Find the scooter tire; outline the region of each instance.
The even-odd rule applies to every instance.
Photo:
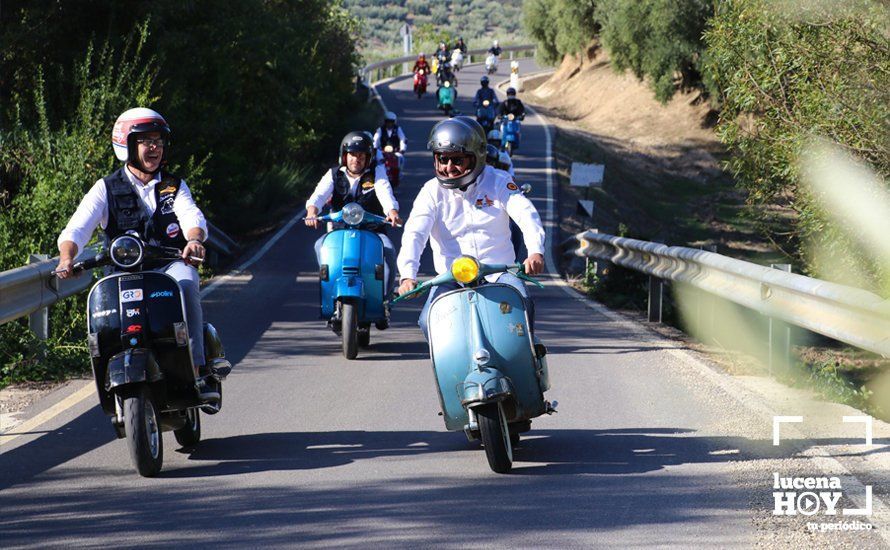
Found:
[[[174,435],[176,440],[182,447],[187,448],[193,447],[199,443],[201,438],[201,427],[200,410],[197,408],[192,408],[187,411],[187,417],[186,424],[181,428],[174,430]]]
[[[512,445],[502,405],[498,403],[491,403],[479,406],[475,409],[482,442],[490,468],[497,473],[509,473],[512,468]]]
[[[342,331],[342,348],[344,357],[351,360],[356,358],[358,354],[358,345],[357,308],[355,304],[348,302],[342,302],[341,307]]]
[[[126,437],[130,456],[133,464],[140,475],[144,477],[152,477],[160,472],[163,462],[163,438],[155,404],[150,389],[145,385],[141,385],[134,393],[124,399],[123,406]]]

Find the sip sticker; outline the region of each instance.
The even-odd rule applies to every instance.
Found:
[[[138,301],[143,301],[143,289],[129,289],[127,290],[122,290],[120,293],[120,300],[122,303]]]
[[[166,229],[166,233],[169,238],[175,238],[179,234],[180,230],[180,226],[176,223],[170,223]]]

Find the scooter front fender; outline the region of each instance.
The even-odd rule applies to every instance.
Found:
[[[512,383],[500,370],[492,367],[483,367],[479,370],[474,370],[469,373],[462,384],[461,393],[461,403],[466,409],[481,404],[500,401],[513,394]]]
[[[151,350],[142,348],[137,348],[126,350],[115,355],[108,362],[108,378],[106,384],[106,390],[111,392],[128,385],[137,383],[158,381],[163,377],[158,364]]]
[[[337,280],[335,290],[336,301],[345,298],[356,298],[363,299],[365,295],[364,288],[364,282],[362,278],[358,276],[344,276]]]

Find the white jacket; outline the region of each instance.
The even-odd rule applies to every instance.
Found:
[[[472,256],[484,264],[514,264],[516,260],[510,232],[510,218],[514,220],[522,232],[524,241],[529,254],[544,253],[545,233],[537,210],[528,198],[523,195],[511,177],[505,172],[486,166],[476,181],[465,191],[444,189],[435,178],[425,183],[415,201],[405,226],[397,262],[401,279],[417,279],[421,254],[430,239],[435,269],[438,274],[446,272],[456,258],[464,254]]]

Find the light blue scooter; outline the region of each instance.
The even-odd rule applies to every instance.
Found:
[[[517,269],[516,275],[537,285],[542,285],[522,272],[522,266],[486,265],[469,256],[461,256],[452,265],[451,272],[437,276],[396,299],[394,303],[442,284],[457,281],[465,286],[438,296],[429,307],[428,320],[430,353],[446,428],[451,431],[463,430],[470,441],[481,438],[491,470],[504,474],[512,469],[513,447],[519,443],[519,434],[530,430],[532,418],[555,412],[556,403],[545,400],[543,395],[550,387],[545,347],[530,332],[525,300],[514,287],[504,284],[483,284],[485,275]]]
[[[383,242],[377,234],[366,228],[386,222],[385,218],[365,211],[357,202],[344,205],[341,211],[319,216],[317,220],[345,224],[344,228],[334,230],[325,235],[321,248],[319,277],[320,281],[321,316],[326,319],[333,330],[341,336],[343,354],[348,360],[357,357],[359,345],[366,347],[370,342],[370,327],[372,323],[380,330],[388,327],[388,311],[385,306],[384,253]]]
[[[501,149],[506,151],[512,157],[514,150],[518,148],[521,134],[521,128],[520,119],[511,113],[506,116],[501,118]]]

